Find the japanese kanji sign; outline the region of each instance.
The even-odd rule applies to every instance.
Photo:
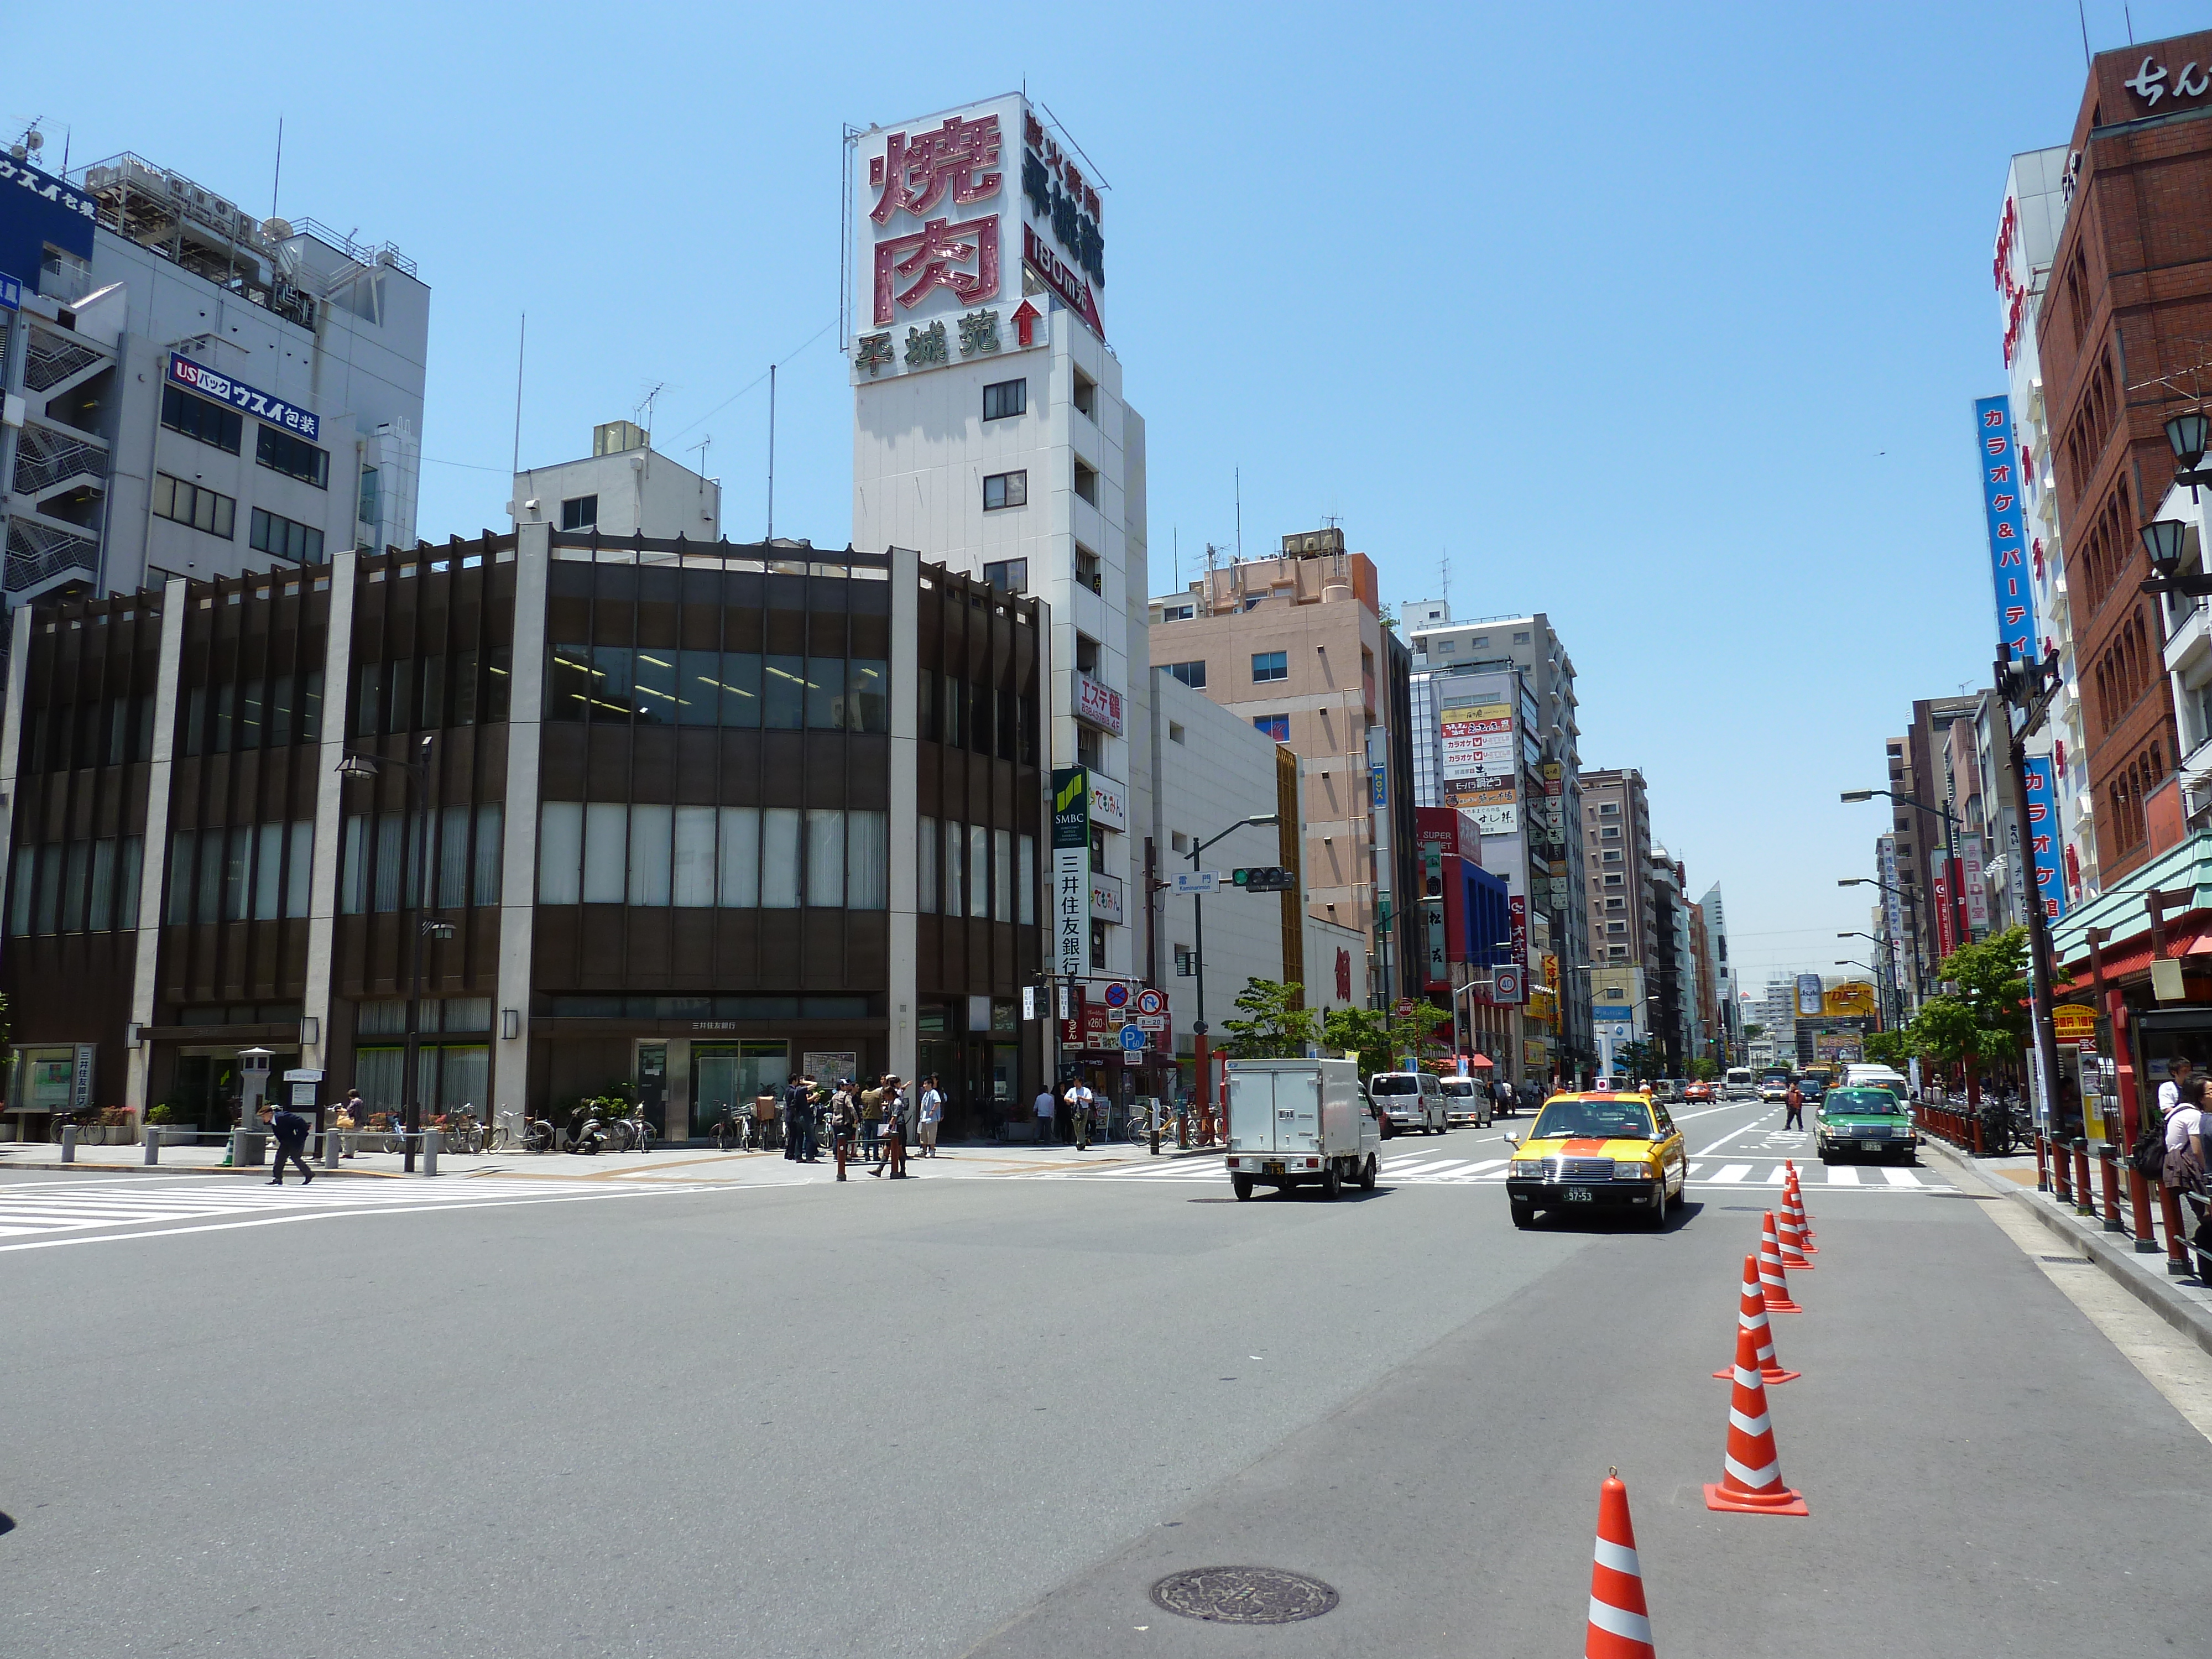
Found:
[[[2060,827],[2051,757],[2029,757],[2026,763],[2026,839],[2033,869],[2035,890],[2050,921],[2062,920],[2066,912],[2066,884],[2061,876]]]
[[[172,352],[169,358],[168,380],[174,384],[228,404],[272,425],[279,426],[312,441],[319,439],[319,425],[317,415]]]
[[[2000,653],[2007,659],[2037,657],[2037,627],[2027,565],[2027,538],[2023,489],[2007,397],[2000,396],[1975,401],[1978,457],[1991,560]]]
[[[1077,975],[1087,971],[1090,913],[1090,822],[1088,769],[1072,768],[1054,770],[1052,826],[1054,960],[1055,971],[1063,975]]]

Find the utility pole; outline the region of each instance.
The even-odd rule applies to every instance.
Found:
[[[2031,1018],[2044,1121],[2055,1131],[2057,1073],[2055,1037],[2051,1019],[2052,966],[2046,913],[2035,865],[2033,825],[2023,822],[2022,851],[2027,860],[2027,921],[2031,977]],[[1996,688],[2008,708],[2008,759],[2016,801],[2024,820],[2028,803],[2026,740],[2040,727],[2059,684],[2057,653],[2054,647],[2042,660],[2006,660],[2001,646],[1996,665]],[[2024,717],[2015,728],[2010,715],[2017,708]]]

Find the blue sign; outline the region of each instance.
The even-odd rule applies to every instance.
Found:
[[[21,285],[16,278],[0,272],[0,308],[19,311],[21,295]]]
[[[0,155],[0,270],[21,273],[33,283],[44,264],[49,245],[89,263],[93,254],[97,209],[94,198],[82,194],[66,182],[27,163]]]
[[[1992,568],[2000,657],[2007,660],[2038,659],[2036,617],[2027,574],[2027,535],[2023,493],[2007,396],[1978,399],[1975,404],[1978,453]]]
[[[1629,1021],[1632,1016],[1632,1011],[1627,1006],[1594,1005],[1590,1012],[1593,1020],[1618,1022]]]
[[[171,382],[236,408],[272,425],[283,427],[310,441],[319,440],[319,420],[315,415],[172,352],[167,378]]]
[[[1370,781],[1371,804],[1377,807],[1387,806],[1386,769],[1380,764],[1370,767]]]
[[[1125,1050],[1138,1050],[1147,1047],[1147,1035],[1139,1026],[1131,1024],[1121,1026],[1120,1033],[1120,1046]]]
[[[2066,913],[2066,886],[2060,867],[2057,832],[2059,823],[2051,758],[2047,756],[2026,759],[2027,799],[2023,805],[2027,817],[2026,836],[2036,890],[2050,921],[2061,921]]]

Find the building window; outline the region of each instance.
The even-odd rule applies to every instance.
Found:
[[[1097,420],[1097,388],[1095,381],[1078,368],[1073,371],[1073,404],[1077,410],[1093,421]]]
[[[1103,749],[1100,736],[1097,730],[1086,724],[1079,722],[1077,729],[1078,764],[1091,768],[1103,767]]]
[[[1168,672],[1177,681],[1192,689],[1203,690],[1206,684],[1206,665],[1203,659],[1167,665]]]
[[[129,836],[17,847],[14,854],[9,890],[8,932],[17,938],[39,933],[130,931],[137,927],[143,837]]]
[[[1163,606],[1158,619],[1164,622],[1194,619],[1195,612],[1194,605]]]
[[[1090,960],[1091,971],[1102,973],[1107,969],[1106,922],[1093,920],[1090,927]]]
[[[173,831],[167,871],[168,922],[173,925],[305,917],[309,909],[309,878],[313,858],[313,823],[307,821]],[[398,883],[395,861],[391,884],[394,901],[387,908],[397,908]],[[349,845],[358,837],[357,817],[348,820]],[[399,841],[392,837],[394,860]],[[396,830],[398,815],[390,815]]]
[[[1607,922],[1607,932],[1608,935],[1624,935],[1627,931],[1627,923],[1624,921]]]
[[[1026,559],[1017,559],[984,563],[981,574],[987,585],[996,591],[1012,594],[1025,593],[1026,590]]]
[[[277,428],[262,424],[257,433],[257,461],[261,465],[322,489],[327,486],[328,453]]]
[[[1621,832],[1619,825],[1609,825],[1601,827],[1599,833],[1601,841],[1615,841],[1620,839]]]
[[[1608,949],[1608,960],[1625,961],[1627,957],[1627,947],[1624,945],[1613,945]]]
[[[1626,898],[1622,897],[1609,897],[1605,902],[1605,908],[1607,912],[1617,913],[1626,911]]]
[[[1180,977],[1189,977],[1194,974],[1194,952],[1190,945],[1179,944],[1174,946],[1175,974]]]
[[[1283,651],[1254,653],[1251,658],[1251,674],[1255,684],[1287,680],[1287,653]]]
[[[1604,877],[1604,885],[1608,888],[1621,887],[1625,882],[1625,875],[1620,872],[1608,872]]]
[[[561,528],[566,532],[597,527],[598,496],[594,494],[563,500],[561,504]]]
[[[1607,802],[1600,805],[1597,810],[1600,814],[1605,816],[1617,816],[1620,811],[1619,803]]]
[[[234,538],[234,498],[157,472],[153,489],[153,510],[156,515],[230,540]]]
[[[1085,501],[1095,507],[1098,505],[1098,483],[1097,470],[1078,459],[1073,464],[1073,485],[1075,492]]]
[[[888,820],[880,811],[607,804],[548,801],[541,805],[538,896],[540,904],[610,903],[646,908],[798,908],[802,901],[810,907],[882,909],[888,901]],[[351,896],[364,886],[353,873],[354,821],[349,820],[344,908],[352,914],[362,908]],[[478,808],[478,854],[498,833],[497,808]],[[480,871],[476,884],[477,902],[496,902],[496,884]]]
[[[1290,723],[1287,713],[1279,713],[1254,717],[1252,723],[1255,728],[1278,743],[1288,743],[1290,737]]]
[[[1513,642],[1519,644],[1526,644],[1531,642],[1531,635],[1528,631],[1516,632],[1513,636]]]
[[[236,410],[191,395],[173,386],[164,389],[161,413],[162,425],[235,455],[240,453],[242,441],[242,416]]]
[[[1620,848],[1608,848],[1602,853],[1602,861],[1608,864],[1623,862],[1624,854]]]
[[[983,388],[983,420],[988,421],[1021,416],[1026,412],[1026,380],[1018,379],[1002,382],[987,384]]]
[[[251,545],[257,550],[297,563],[321,563],[324,557],[324,532],[319,529],[255,507],[252,512]]]
[[[988,476],[983,479],[983,506],[986,512],[1026,506],[1026,470]]]
[[[1077,582],[1095,593],[1103,594],[1103,578],[1101,562],[1097,554],[1078,544],[1074,554],[1074,571]]]
[[[1178,723],[1170,722],[1168,728],[1169,741],[1180,744],[1187,744],[1187,738],[1185,728]]]

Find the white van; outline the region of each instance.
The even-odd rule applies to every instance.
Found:
[[[1439,1087],[1444,1099],[1448,1121],[1488,1127],[1492,1121],[1493,1104],[1489,1079],[1482,1076],[1449,1077],[1439,1079]]]
[[[1748,1067],[1735,1067],[1726,1071],[1722,1090],[1722,1097],[1725,1100],[1755,1100],[1759,1097],[1753,1073]]]
[[[1842,1085],[1846,1088],[1880,1088],[1888,1090],[1900,1101],[1909,1103],[1909,1081],[1905,1076],[1886,1064],[1865,1062],[1846,1064]]]
[[[1376,1109],[1382,1115],[1385,1136],[1398,1131],[1443,1134],[1449,1126],[1445,1102],[1437,1076],[1426,1072],[1389,1072],[1372,1074],[1367,1090]]]

